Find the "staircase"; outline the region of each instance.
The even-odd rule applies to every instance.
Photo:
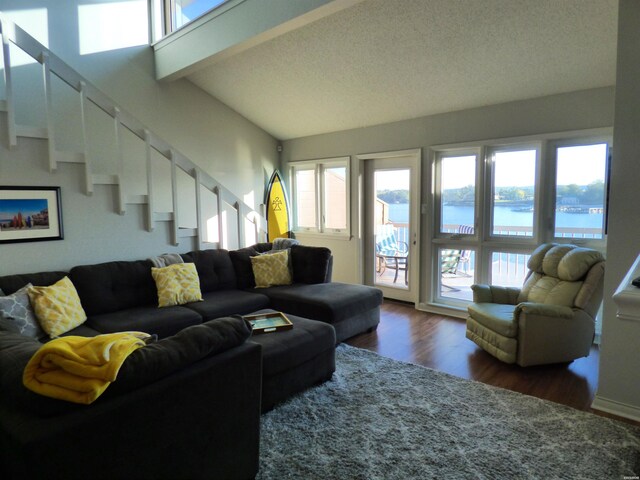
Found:
[[[152,233],[157,222],[169,222],[171,226],[170,244],[178,246],[183,239],[195,240],[197,249],[241,247],[266,239],[266,220],[180,152],[158,136],[26,32],[0,13],[0,31],[4,69],[5,98],[0,100],[0,111],[6,112],[7,140],[9,149],[17,148],[19,137],[42,139],[48,141],[48,170],[55,175],[60,164],[69,164],[83,170],[84,194],[91,196],[96,185],[106,185],[116,191],[116,214],[125,215],[129,205],[141,205],[146,211],[146,230]],[[21,125],[16,123],[10,43],[22,50],[41,65],[45,126]],[[71,151],[57,147],[54,123],[54,95],[52,85],[53,75],[77,97],[77,113],[81,127],[79,132],[81,148]],[[105,166],[91,154],[91,141],[88,131],[89,108],[96,109],[112,123],[112,154],[115,161],[109,165],[110,173],[96,173]],[[125,134],[139,143],[139,151],[144,151],[146,189],[144,194],[128,194],[125,180]],[[195,226],[182,222],[179,213],[179,176],[185,174],[193,180],[195,203]],[[170,211],[158,211],[159,197],[154,190],[154,176],[162,175],[153,159],[158,157],[167,162],[170,170],[170,188],[168,193],[172,207]],[[216,199],[217,241],[210,241],[205,234],[202,189],[212,193]]]

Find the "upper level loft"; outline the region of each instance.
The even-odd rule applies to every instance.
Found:
[[[237,53],[354,5],[363,0],[306,0],[267,2],[263,0],[153,0],[151,11],[152,36],[156,65],[156,79],[161,80],[175,80]]]

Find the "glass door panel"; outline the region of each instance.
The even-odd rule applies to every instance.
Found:
[[[363,240],[363,274],[365,283],[380,288],[385,298],[417,303],[420,278],[420,172],[421,152],[417,150],[369,154],[364,160],[363,213],[365,220]]]
[[[375,197],[375,216],[374,220],[375,248],[375,269],[376,273],[375,285],[405,289],[409,289],[408,263],[410,236],[410,169],[376,169],[373,176]]]

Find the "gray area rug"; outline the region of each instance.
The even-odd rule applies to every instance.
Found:
[[[339,345],[336,354],[337,369],[332,380],[298,395],[262,417],[260,472],[257,479],[399,479],[612,479],[637,478],[640,473],[640,428],[525,395],[462,379],[426,368],[389,359],[365,350]]]

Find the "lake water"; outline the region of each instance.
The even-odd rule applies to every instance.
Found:
[[[601,228],[603,223],[603,214],[575,214],[563,212],[556,212],[556,221],[558,227],[590,228]],[[508,206],[497,206],[495,209],[495,225],[506,226],[531,226],[533,219],[533,212],[522,212],[512,211],[518,207]],[[460,206],[444,205],[444,223],[458,225],[473,225],[473,206]],[[389,204],[389,220],[395,223],[407,223],[409,218],[409,208],[408,204]]]

